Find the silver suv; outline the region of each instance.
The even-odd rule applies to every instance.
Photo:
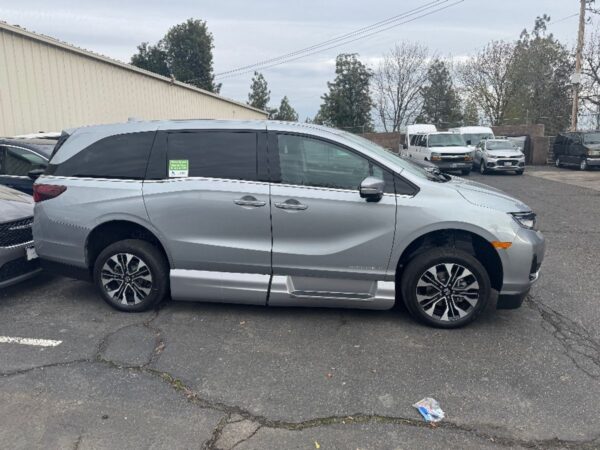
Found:
[[[536,230],[535,215],[524,203],[483,185],[422,169],[353,134],[314,125],[258,121],[199,121],[138,122],[81,128],[67,132],[58,143],[45,174],[35,184],[34,242],[44,267],[94,281],[105,301],[123,311],[144,311],[165,298],[277,306],[306,306],[387,309],[402,300],[412,315],[430,325],[447,328],[458,327],[475,319],[490,301],[492,290],[500,292],[499,307],[517,308],[535,280],[544,254],[544,237]]]

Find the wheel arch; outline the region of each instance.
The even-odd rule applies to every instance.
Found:
[[[456,227],[449,227],[430,230],[410,239],[403,249],[396,261],[395,268],[395,278],[398,283],[407,263],[417,255],[428,249],[443,246],[449,246],[461,249],[474,255],[482,264],[488,273],[492,288],[500,292],[502,288],[504,272],[502,259],[498,252],[491,244],[493,237],[486,232],[482,232]]]
[[[85,243],[85,252],[86,264],[91,270],[97,257],[104,248],[113,243],[121,240],[130,239],[139,239],[154,244],[161,252],[165,258],[169,267],[172,267],[172,260],[165,246],[155,230],[147,224],[128,217],[126,218],[111,218],[102,222],[97,224],[87,235]]]

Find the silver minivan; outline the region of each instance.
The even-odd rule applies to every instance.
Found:
[[[414,317],[433,326],[452,328],[471,322],[482,312],[497,290],[499,308],[517,308],[535,281],[545,252],[544,238],[536,228],[536,216],[525,204],[491,187],[423,169],[354,134],[315,125],[265,121],[196,121],[135,122],[68,130],[59,141],[46,171],[34,185],[35,212],[34,239],[43,266],[76,277],[92,279],[106,302],[122,311],[143,311],[165,298],[275,306],[300,306],[387,309],[402,301]]]

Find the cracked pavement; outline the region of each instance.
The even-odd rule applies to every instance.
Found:
[[[597,264],[600,247],[600,196],[599,192],[541,177],[501,175],[471,177],[518,196],[536,210],[549,244],[540,280],[521,310],[495,311],[492,305],[473,326],[452,331],[430,329],[414,323],[402,308],[386,311],[362,311],[327,309],[274,308],[178,302],[164,303],[158,310],[141,314],[123,314],[104,304],[90,284],[47,275],[0,292],[0,335],[62,340],[58,347],[35,347],[0,343],[0,441],[5,448],[192,448],[203,449],[307,448],[392,449],[421,447],[436,448],[600,448],[600,294],[596,287]],[[411,405],[427,395],[438,399],[447,418],[435,427],[425,425]]]

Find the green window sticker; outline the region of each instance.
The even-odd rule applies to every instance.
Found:
[[[169,160],[169,164],[168,169],[169,177],[189,177],[189,160]]]

